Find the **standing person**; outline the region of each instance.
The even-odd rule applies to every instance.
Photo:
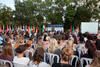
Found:
[[[98,34],[97,36],[96,45],[95,43],[97,50],[100,50],[100,34]]]
[[[30,60],[28,59],[30,58],[24,57],[24,56],[26,48],[26,46],[25,45],[21,45],[14,50],[17,52],[17,56],[14,57],[13,62],[14,63],[21,64],[22,65],[26,65],[27,66],[28,65]]]
[[[71,48],[66,48],[66,47],[62,49],[60,55],[61,59],[60,63],[55,63],[51,66],[54,67],[73,67],[68,63],[69,61],[72,57],[73,52]]]

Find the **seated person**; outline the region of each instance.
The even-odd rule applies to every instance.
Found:
[[[44,49],[42,47],[38,47],[35,52],[31,62],[30,63],[29,67],[50,67],[47,63],[43,62],[44,56]]]
[[[95,53],[95,55],[91,64],[84,67],[100,67],[100,50],[97,50]]]
[[[15,49],[15,50],[17,54],[18,55],[14,57],[13,62],[14,63],[25,65],[27,66],[30,60],[29,59],[29,58],[24,57],[25,52],[26,48],[25,45],[20,45],[19,47]]]
[[[5,44],[7,45],[3,45],[3,51],[0,56],[0,59],[11,61],[13,61],[13,55],[12,48],[11,44]]]
[[[73,67],[68,63],[69,61],[72,57],[73,52],[71,48],[66,48],[66,47],[62,49],[60,55],[61,59],[60,63],[55,63],[51,66],[54,67]]]

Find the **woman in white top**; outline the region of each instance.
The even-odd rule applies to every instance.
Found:
[[[25,45],[20,45],[19,47],[15,49],[16,53],[18,53],[17,56],[14,57],[13,62],[14,63],[22,65],[26,65],[27,66],[28,65],[30,60],[28,59],[30,58],[23,57],[25,53],[26,48]]]
[[[50,67],[47,63],[43,62],[44,56],[44,49],[42,47],[38,47],[35,52],[31,62],[30,61],[29,67]]]

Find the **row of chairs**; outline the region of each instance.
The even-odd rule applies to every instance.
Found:
[[[72,55],[72,59],[69,61],[69,65],[70,63],[73,67],[74,64],[74,67],[79,67],[77,66],[79,62],[80,63],[80,67],[83,67],[84,63],[86,63],[86,65],[91,64],[91,63],[93,59],[87,58],[81,58],[81,59],[77,56],[76,55]],[[46,53],[45,56],[47,55],[49,60],[50,65],[52,66],[54,62],[54,59],[56,56],[57,60],[56,58],[56,63],[59,63],[60,59],[60,57],[58,55],[49,53]],[[46,58],[43,59],[46,60]]]
[[[85,65],[91,64],[91,63],[93,59],[85,58],[81,58],[80,60],[79,59],[78,56],[73,55],[71,61],[70,59],[69,64],[73,65],[73,60],[74,62],[74,67],[79,67],[77,66],[78,62],[78,61],[80,61],[80,65],[80,67],[83,67],[84,62],[87,64]],[[18,64],[10,62],[11,61],[5,60],[0,59],[0,64],[3,65],[7,64],[7,63],[11,66],[9,67],[14,67],[12,66],[17,67],[29,67],[27,66]],[[57,59],[56,63],[60,63],[59,62],[60,59],[58,55],[49,53],[46,53],[47,57],[48,56],[51,67],[54,62],[54,58],[56,57]],[[43,59],[46,60],[46,58]]]
[[[28,67],[28,66],[15,63],[10,62],[12,61],[4,60],[0,59],[0,67],[3,67],[4,64],[4,67]]]

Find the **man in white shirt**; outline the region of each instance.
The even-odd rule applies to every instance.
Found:
[[[28,59],[30,58],[23,57],[25,53],[26,48],[25,45],[20,45],[19,47],[15,49],[16,53],[18,53],[17,56],[14,57],[13,62],[14,63],[25,65],[27,66],[28,65],[30,60]]]

